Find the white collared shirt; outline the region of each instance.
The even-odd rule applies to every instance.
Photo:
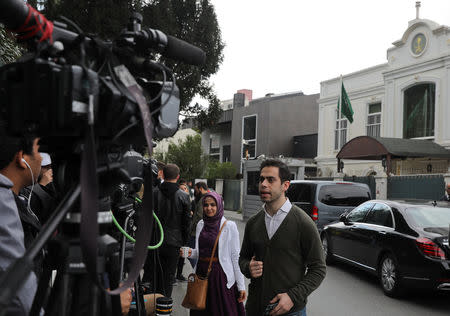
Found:
[[[264,205],[266,229],[270,240],[278,229],[280,225],[287,215],[292,207],[292,205],[288,198],[286,198],[286,201],[277,212],[272,216],[270,216],[266,210],[266,209],[265,205]]]

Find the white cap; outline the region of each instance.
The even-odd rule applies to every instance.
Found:
[[[51,158],[49,154],[48,153],[40,152],[40,154],[42,158],[41,166],[46,166],[51,165],[52,161],[51,163]]]

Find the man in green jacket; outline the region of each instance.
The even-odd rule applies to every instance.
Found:
[[[315,224],[309,216],[301,209],[291,204],[285,193],[289,186],[290,173],[288,167],[282,162],[278,160],[265,160],[260,166],[259,192],[261,200],[265,203],[262,210],[250,219],[246,224],[239,262],[242,273],[250,280],[246,310],[248,315],[293,315],[306,316],[306,309],[307,297],[320,285],[326,275],[326,267],[319,234]]]

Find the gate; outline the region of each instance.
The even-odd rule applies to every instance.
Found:
[[[387,186],[387,195],[388,199],[415,199],[438,200],[444,195],[445,185],[445,181],[443,175],[416,175],[412,176],[394,176],[388,177]]]
[[[227,211],[228,210],[236,211],[240,209],[241,192],[240,191],[241,184],[241,180],[224,180],[223,196],[224,200],[224,207]]]
[[[376,197],[376,181],[374,176],[344,176],[343,180],[346,181],[361,183],[364,183],[368,185],[370,189],[371,193],[372,199],[375,199]]]

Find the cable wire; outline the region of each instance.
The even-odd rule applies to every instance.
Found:
[[[155,245],[151,246],[152,245],[147,246],[147,249],[152,250],[159,248],[161,246],[164,239],[164,234],[162,226],[158,218],[154,212],[153,215],[156,220],[160,229],[161,234],[161,238],[159,242]],[[110,211],[114,223],[121,233],[129,240],[134,243],[137,241],[132,237],[123,229],[114,216],[113,212],[111,211]]]

